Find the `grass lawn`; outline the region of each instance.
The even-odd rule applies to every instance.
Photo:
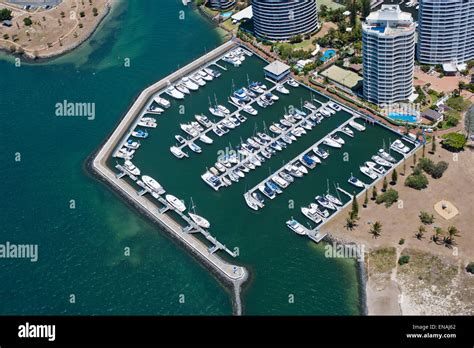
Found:
[[[319,8],[323,5],[326,5],[327,7],[332,9],[336,9],[344,7],[343,5],[339,4],[332,0],[319,0],[317,1]]]

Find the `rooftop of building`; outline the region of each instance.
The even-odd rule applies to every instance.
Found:
[[[268,65],[264,68],[266,72],[270,73],[276,76],[278,76],[282,74],[287,72],[290,68],[291,67],[286,64],[276,60]]]
[[[252,19],[253,17],[253,12],[252,7],[251,5],[234,14],[231,18],[236,21],[240,21],[244,19]]]
[[[398,5],[382,5],[381,9],[370,13],[362,27],[366,30],[370,30],[379,32],[387,35],[400,33],[415,30],[415,24],[412,15],[407,12],[403,12]]]

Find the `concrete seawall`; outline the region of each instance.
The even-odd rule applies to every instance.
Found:
[[[115,172],[107,166],[107,161],[112,155],[117,145],[121,141],[152,98],[156,93],[165,88],[168,84],[192,72],[203,65],[210,63],[235,46],[235,42],[229,41],[177,71],[145,89],[139,96],[114,131],[88,163],[88,168],[108,184],[125,199],[164,229],[171,236],[190,251],[196,257],[220,279],[231,286],[234,295],[233,302],[233,310],[235,315],[240,315],[242,311],[240,296],[240,287],[248,279],[248,272],[245,268],[231,264],[217,255],[209,252],[208,247],[192,234],[184,232],[180,224],[166,214],[160,214],[156,201],[137,195],[137,189],[125,181],[117,178]]]

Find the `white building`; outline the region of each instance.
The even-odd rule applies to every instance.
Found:
[[[369,101],[376,104],[389,104],[409,99],[413,92],[414,65],[415,51],[415,36],[416,26],[410,13],[402,12],[398,5],[382,5],[381,9],[370,14],[363,25],[363,95]]]
[[[418,36],[417,57],[420,62],[426,64],[443,64],[448,63],[457,64],[464,63],[469,60],[474,59],[474,0],[420,0]]]

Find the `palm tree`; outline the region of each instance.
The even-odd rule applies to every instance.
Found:
[[[426,228],[422,225],[420,225],[416,233],[415,234],[416,238],[419,240],[423,239],[424,233],[426,232]]]
[[[369,232],[369,233],[373,235],[373,238],[377,238],[381,235],[382,229],[382,224],[378,221],[376,221],[372,226]]]
[[[459,237],[460,236],[459,231],[455,226],[450,226],[447,231],[448,235],[449,236],[444,237],[444,242],[448,247],[454,245],[455,243],[455,237]]]
[[[435,233],[432,237],[432,241],[436,243],[436,244],[440,244],[441,238],[444,233],[444,232],[441,227],[436,227],[435,229]]]
[[[347,229],[352,231],[357,225],[356,221],[354,218],[353,220],[350,216],[346,218],[346,226],[345,224],[346,229]]]

